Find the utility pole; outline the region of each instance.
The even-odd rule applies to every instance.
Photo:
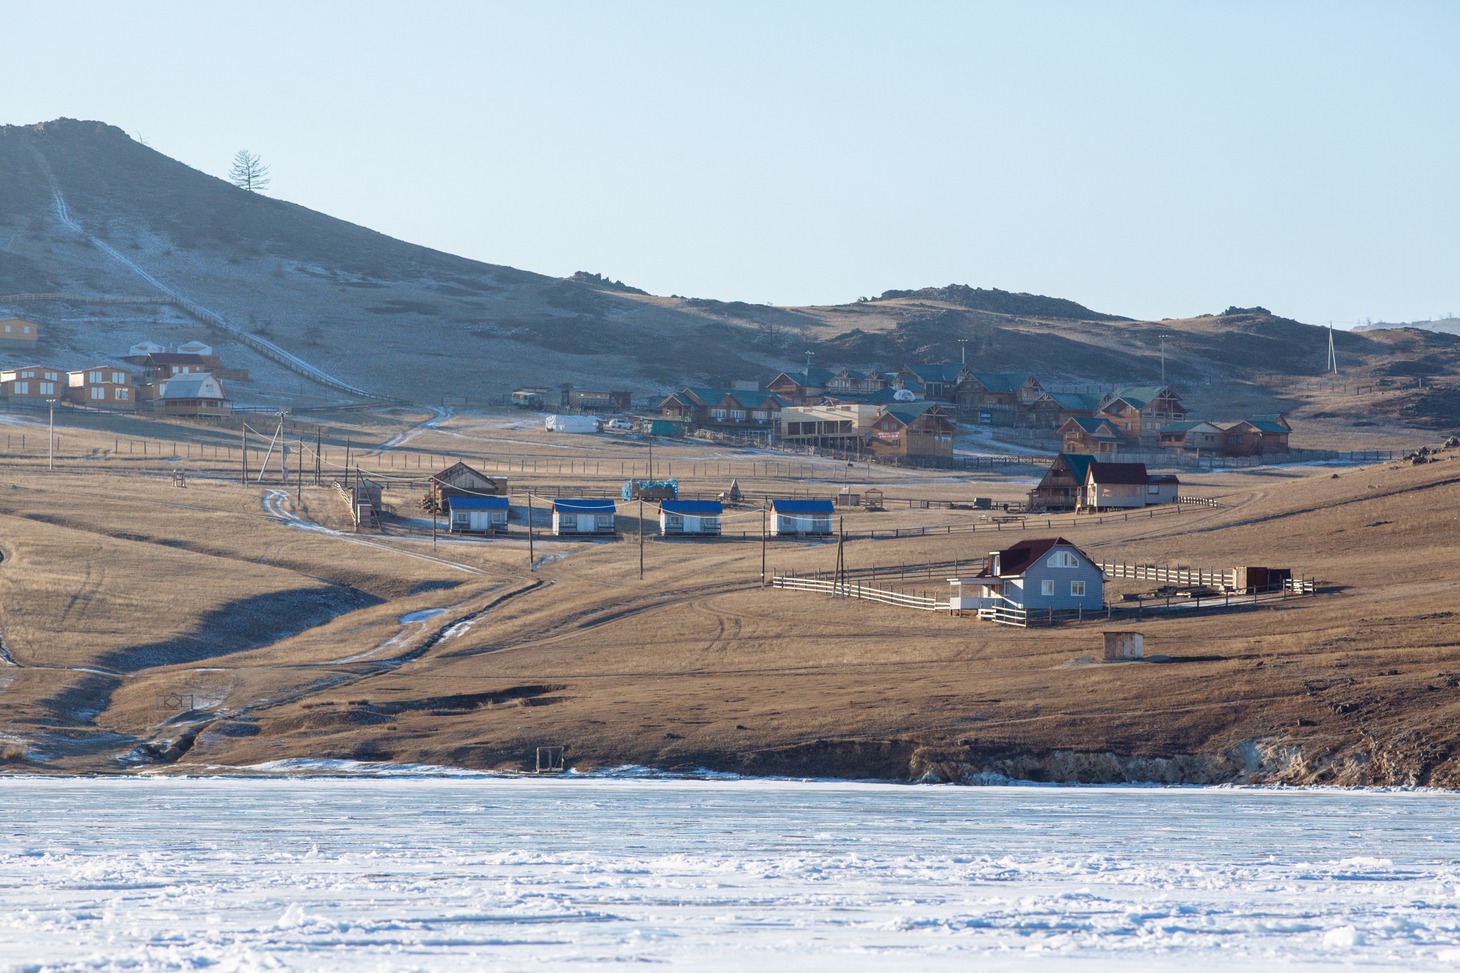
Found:
[[[766,585],[767,527],[767,509],[763,500],[762,511],[761,564],[761,579],[760,583],[762,588]]]
[[[534,533],[533,496],[529,491],[528,498],[527,516],[528,526],[529,554],[529,568],[530,572],[535,571],[534,540]]]
[[[321,486],[321,449],[322,439],[321,428],[317,425],[316,434],[315,467],[315,486]]]
[[[1328,328],[1327,367],[1327,371],[1335,376],[1338,372],[1333,334],[1333,326],[1330,321]]]
[[[300,506],[302,502],[302,498],[303,444],[301,439],[298,447],[300,454],[300,459],[296,466],[296,507]]]
[[[54,470],[54,449],[55,443],[54,420],[54,415],[55,399],[48,400],[50,414],[49,425],[48,450],[48,471]]]
[[[1160,347],[1161,371],[1161,383],[1164,387],[1166,383],[1165,356],[1165,349],[1164,351],[1165,342],[1169,335],[1163,333],[1159,335]]]
[[[643,581],[644,575],[644,525],[643,498],[641,494],[638,500],[639,509],[638,514],[639,565],[639,580]]]
[[[246,486],[247,484],[247,418],[241,419],[241,483]]]

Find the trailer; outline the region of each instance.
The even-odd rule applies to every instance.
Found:
[[[551,432],[581,434],[590,433],[595,433],[599,431],[600,421],[597,417],[582,415],[549,415],[545,421],[545,430]]]

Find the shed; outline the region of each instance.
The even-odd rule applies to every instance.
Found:
[[[1149,475],[1144,463],[1121,463],[1093,462],[1087,468],[1082,507],[1087,510],[1103,510],[1115,508],[1141,508],[1147,504],[1146,489],[1148,485]]]
[[[1146,504],[1151,505],[1177,502],[1180,484],[1178,477],[1172,474],[1150,474],[1147,481],[1146,496]]]
[[[615,501],[611,499],[555,499],[552,508],[552,529],[554,534],[560,536],[578,534],[615,534]]]
[[[686,500],[664,500],[660,506],[660,531],[663,536],[683,535],[718,536],[721,532],[721,516],[724,508],[720,501]]]
[[[769,532],[771,536],[828,536],[832,534],[832,520],[835,506],[831,500],[797,499],[771,499],[770,504],[771,515]]]
[[[509,499],[505,496],[453,496],[444,500],[448,516],[448,531],[455,533],[502,533],[508,531]]]
[[[953,590],[950,607],[954,610],[977,610],[981,612],[1001,609],[1071,611],[1076,610],[1095,611],[1103,607],[1103,572],[1091,557],[1063,537],[1024,540],[1007,549],[990,553],[986,567],[972,578],[949,578]]]

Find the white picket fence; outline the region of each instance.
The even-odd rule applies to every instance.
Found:
[[[790,590],[812,591],[839,597],[845,597],[928,611],[951,611],[951,599],[938,599],[871,587],[858,582],[839,582],[832,580],[778,576],[772,576],[770,586]]]

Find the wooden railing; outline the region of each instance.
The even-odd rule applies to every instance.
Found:
[[[841,582],[808,578],[772,576],[770,586],[784,589],[819,592],[837,597],[845,597],[928,611],[951,611],[951,601],[946,599],[942,600],[871,587],[858,582]]]

